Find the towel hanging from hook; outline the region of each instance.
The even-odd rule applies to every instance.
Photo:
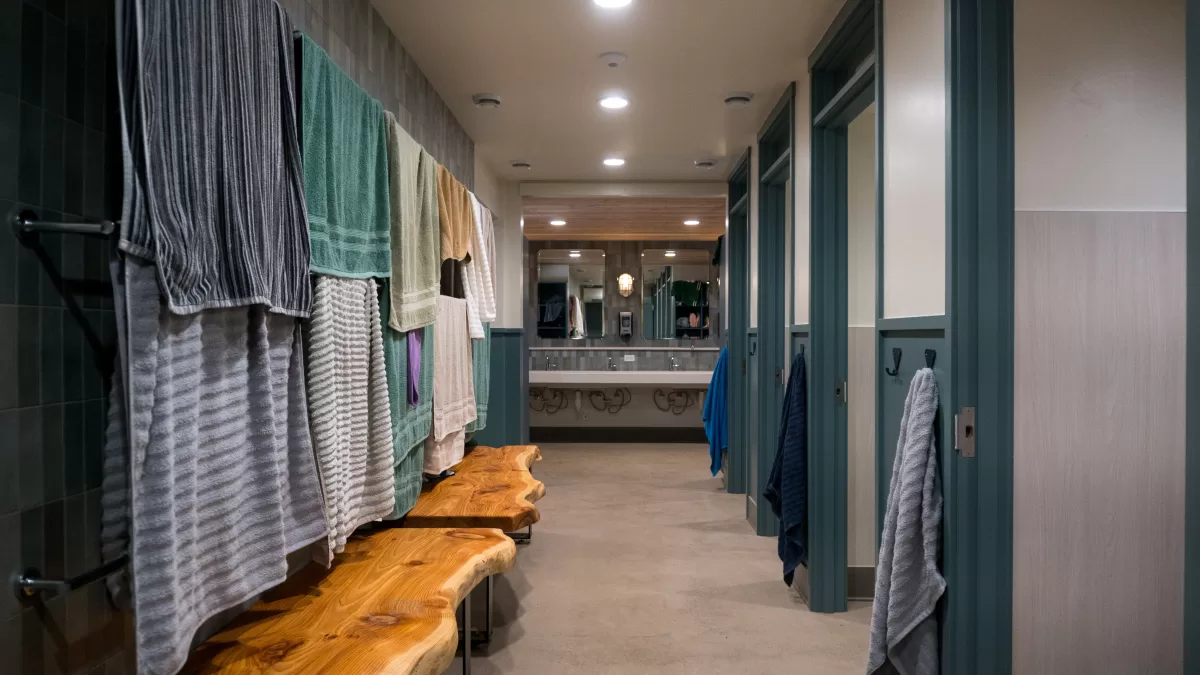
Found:
[[[937,355],[936,350],[930,349],[925,349],[924,352],[926,367],[933,369],[935,364]]]

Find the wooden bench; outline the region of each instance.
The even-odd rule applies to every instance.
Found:
[[[403,519],[402,527],[417,528],[444,527],[481,527],[502,529],[520,543],[528,543],[528,536],[517,531],[529,528],[540,519],[540,513],[533,503],[545,495],[545,485],[533,478],[529,468],[542,457],[539,449],[535,444],[498,447],[478,446],[471,450],[460,463],[452,468],[455,475],[425,485],[414,507]]]
[[[313,563],[264,595],[263,599],[192,653],[183,673],[336,674],[356,675],[378,673],[424,675],[443,672],[452,662],[460,639],[455,616],[458,605],[463,603],[463,633],[470,636],[470,592],[481,581],[511,568],[515,559],[515,543],[498,529],[390,528],[353,536],[330,570]],[[470,639],[464,639],[464,672],[470,673]]]

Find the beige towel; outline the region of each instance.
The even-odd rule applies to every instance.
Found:
[[[391,272],[389,325],[398,332],[407,332],[433,324],[437,315],[437,298],[440,287],[440,231],[437,190],[438,173],[436,161],[400,127],[392,113],[386,112],[389,173],[391,232]]]
[[[426,442],[424,465],[424,473],[439,474],[462,460],[465,437],[463,431],[466,425],[476,419],[476,406],[472,368],[472,346],[468,333],[466,300],[444,296],[438,296],[439,313],[434,334],[434,368],[433,419],[431,433]]]
[[[492,261],[488,247],[489,239],[494,244],[494,238],[490,236],[492,229],[491,212],[481,205],[474,195],[470,195],[475,225],[472,229],[468,250],[470,260],[460,267],[465,297],[468,303],[468,314],[470,334],[471,339],[482,340],[485,336],[482,323],[490,323],[496,320],[496,300],[492,269]]]
[[[438,165],[438,188],[437,192],[441,238],[441,260],[453,259],[461,261],[467,256],[471,233],[474,228],[474,215],[471,203],[471,196],[467,188],[452,175],[444,166]]]
[[[316,555],[317,561],[327,565],[342,551],[349,536],[361,525],[390,515],[395,502],[395,483],[391,412],[387,383],[377,285],[373,279],[348,279],[316,275],[313,308],[308,347],[308,396],[313,445],[320,474],[329,534],[325,545]]]

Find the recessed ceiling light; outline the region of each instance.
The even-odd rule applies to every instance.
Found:
[[[581,257],[581,253],[577,251],[573,251],[569,253],[569,257],[576,258],[577,258]]]
[[[600,106],[609,109],[622,109],[628,106],[629,102],[627,98],[619,95],[610,95],[602,98],[598,101]]]
[[[603,162],[604,165],[611,167],[617,167],[625,165],[625,160],[620,158],[606,158]]]
[[[727,106],[734,107],[746,107],[753,99],[753,94],[749,92],[731,92],[725,97],[724,101]]]
[[[511,167],[515,169],[519,169],[530,170],[532,167],[530,163],[526,161],[520,160],[515,160],[510,163]]]
[[[627,6],[631,4],[632,0],[593,0],[597,6],[605,8],[617,8]]]
[[[695,160],[694,165],[697,169],[708,170],[714,169],[716,165],[716,161],[712,160]]]
[[[567,221],[560,219],[550,220],[550,225],[555,226],[565,226],[567,223]]]
[[[477,107],[487,109],[498,108],[501,104],[501,100],[500,95],[488,93],[481,93],[473,95],[472,100]]]
[[[687,226],[698,226],[700,223],[700,221],[695,219],[684,220],[683,224]]]
[[[674,257],[676,256],[676,252],[674,251],[669,250],[665,252],[665,257]]]

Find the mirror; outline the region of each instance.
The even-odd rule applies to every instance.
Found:
[[[548,339],[567,339],[602,338],[604,333],[605,253],[601,250],[542,249],[537,253],[537,337]]]
[[[649,339],[706,340],[713,335],[713,319],[710,302],[711,289],[712,253],[701,249],[657,250],[645,250],[641,257],[642,319],[643,338]]]

